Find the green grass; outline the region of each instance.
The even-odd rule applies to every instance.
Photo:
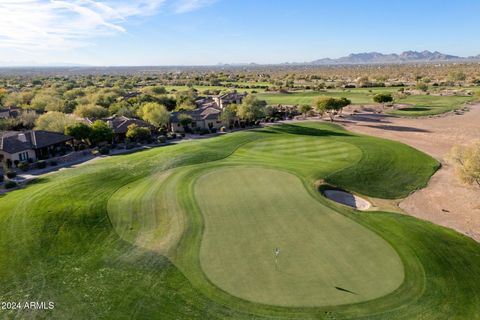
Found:
[[[390,112],[392,114],[406,116],[422,116],[439,114],[462,108],[465,103],[473,100],[473,97],[459,96],[445,96],[423,95],[416,95],[414,96],[407,96],[406,98],[395,101],[398,103],[403,103],[412,105],[412,107],[406,107]]]
[[[345,97],[351,100],[353,104],[372,104],[374,94],[378,92],[395,92],[397,89],[382,88],[382,90],[372,90],[372,93],[364,89],[331,90],[327,90],[324,92],[317,92],[309,91],[289,93],[288,94],[282,93],[261,93],[257,95],[260,99],[264,99],[270,104],[281,104],[294,105],[311,104],[314,98],[320,96]]]
[[[93,318],[126,319],[253,319],[291,318],[312,319],[478,319],[480,311],[480,244],[453,231],[403,215],[381,212],[357,212],[325,200],[314,187],[315,181],[322,179],[350,190],[379,197],[398,198],[425,184],[438,164],[431,158],[407,146],[371,137],[355,135],[328,124],[308,123],[234,133],[225,136],[154,149],[129,155],[112,157],[44,177],[24,189],[12,192],[0,198],[0,301],[55,301],[56,309],[47,311],[0,311],[1,318],[23,318],[33,316],[46,319]],[[219,193],[233,191],[222,199],[226,204],[234,197],[244,197],[252,192],[235,184],[234,178],[225,179],[238,166],[246,168],[265,168],[254,174],[262,178],[258,185],[252,184],[248,169],[241,179],[251,188],[275,188],[264,176],[279,180],[278,190],[283,197],[273,193],[257,194],[255,200],[237,205],[258,208],[262,202],[283,201],[293,191],[292,201],[307,214],[302,218],[282,210],[277,225],[311,233],[315,229],[330,233],[331,242],[320,243],[318,234],[298,252],[298,261],[320,260],[315,252],[336,252],[340,270],[331,277],[351,276],[350,286],[358,281],[355,272],[346,276],[341,259],[350,244],[375,261],[394,251],[403,264],[404,280],[399,288],[389,293],[393,286],[366,289],[369,285],[355,284],[377,297],[367,301],[358,296],[355,303],[343,304],[340,299],[314,307],[279,306],[289,301],[278,301],[271,305],[253,302],[255,293],[245,286],[228,290],[242,290],[242,299],[216,285],[205,272],[205,247],[210,224],[209,214],[202,212],[208,204],[198,202],[199,189],[210,172],[222,183]],[[284,233],[259,238],[240,237],[246,248],[270,247],[266,242],[285,239],[287,248],[298,248],[302,235]],[[343,232],[338,234],[320,224],[324,214],[336,221]],[[237,218],[253,227],[251,221],[227,212],[225,226],[236,232],[231,220]],[[226,230],[216,230],[219,241],[228,241]],[[314,270],[311,277],[325,282],[325,277]],[[298,298],[298,287],[284,294]],[[306,291],[319,295],[309,284],[305,284]],[[334,247],[339,238],[342,242],[342,252]],[[349,283],[331,284],[349,290]],[[375,248],[386,250],[375,258]],[[358,274],[366,267],[360,259]],[[333,263],[321,260],[326,267]],[[309,245],[316,245],[313,251],[308,250]],[[393,271],[391,281],[398,273]],[[216,234],[208,234],[212,240]]]
[[[403,280],[403,264],[392,247],[376,234],[320,203],[310,196],[299,178],[286,172],[256,167],[245,167],[241,166],[216,169],[200,177],[195,186],[195,196],[205,220],[205,227],[200,254],[201,265],[208,278],[217,286],[235,296],[258,303],[287,306],[320,306],[353,303],[384,296],[399,287]],[[281,250],[276,266],[274,262],[273,251],[278,246]]]
[[[334,89],[323,92],[315,92],[309,91],[286,94],[270,93],[259,93],[258,97],[265,100],[270,104],[285,104],[294,105],[311,104],[315,97],[324,95],[335,97],[345,97],[351,100],[353,104],[361,105],[370,104],[374,104],[373,97],[376,93],[383,92],[396,93],[399,88],[372,88],[370,89],[350,89],[342,90]],[[411,117],[422,116],[435,115],[462,108],[465,103],[473,100],[473,97],[461,96],[446,96],[424,95],[412,95],[404,98],[398,99],[394,102],[401,104],[406,104],[411,105],[403,108],[387,112],[390,114],[405,116],[413,116]]]

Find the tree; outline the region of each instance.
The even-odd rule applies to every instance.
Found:
[[[3,103],[4,98],[7,96],[7,90],[3,88],[0,88],[0,105],[4,104]]]
[[[180,124],[184,129],[184,131],[188,131],[188,127],[193,121],[193,120],[192,116],[184,113],[183,113],[179,115],[178,118]]]
[[[165,94],[167,93],[167,89],[166,91],[165,87],[161,86],[154,86],[150,88],[151,93],[155,95],[160,95]]]
[[[313,104],[316,110],[322,117],[325,112],[329,115],[331,121],[334,122],[334,116],[344,107],[350,103],[349,99],[343,98],[337,98],[326,96],[321,96],[314,99]]]
[[[88,142],[88,141],[91,135],[91,128],[87,125],[83,123],[75,123],[77,124],[70,125],[66,127],[64,133],[72,137],[77,141],[81,141],[89,143]]]
[[[427,91],[428,89],[428,85],[426,83],[422,82],[417,82],[416,87],[416,89],[423,91]]]
[[[464,183],[471,184],[477,184],[480,188],[480,143],[478,141],[467,146],[455,146],[451,151],[449,155],[450,161],[454,164],[458,178]]]
[[[257,99],[254,95],[249,95],[244,98],[242,104],[237,107],[237,116],[243,120],[249,121],[253,121],[263,117],[265,113],[266,101]]]
[[[156,127],[164,127],[168,125],[170,118],[170,114],[167,110],[165,106],[159,104],[154,102],[150,102],[142,105],[138,111],[138,115],[144,120],[148,122]]]
[[[90,104],[86,104],[88,105],[81,105],[77,106],[74,112],[75,115],[82,118],[90,118],[97,119],[107,117],[109,113],[107,109],[103,107],[96,105]]]
[[[126,138],[133,141],[145,141],[151,138],[151,132],[149,128],[141,127],[139,127],[135,124],[130,124],[128,127],[127,133],[126,134]]]
[[[176,102],[177,107],[183,105],[194,105],[197,97],[198,96],[196,91],[192,89],[184,91],[180,91],[176,93],[176,97],[177,103]]]
[[[72,115],[68,115],[61,112],[53,111],[44,114],[38,117],[38,118],[35,122],[35,129],[39,130],[43,130],[64,133],[65,127],[73,124],[77,122],[77,121]]]
[[[108,142],[112,141],[113,137],[113,130],[110,128],[106,122],[100,120],[96,120],[90,127],[91,131],[89,138],[89,139],[93,144],[97,144],[103,142]]]
[[[54,111],[65,112],[65,103],[62,99],[55,95],[55,92],[47,91],[43,91],[36,94],[34,98],[31,100],[30,107],[32,109],[37,110],[42,112],[47,111]]]
[[[307,115],[312,109],[312,106],[311,106],[307,104],[303,104],[298,107],[299,113],[300,111],[303,115],[305,119]]]
[[[230,104],[223,109],[220,115],[220,119],[225,126],[230,126],[237,116],[237,105],[234,104]]]
[[[382,108],[384,109],[385,104],[388,103],[393,102],[393,96],[389,93],[378,93],[373,96],[373,100],[374,102],[382,104]]]
[[[20,114],[19,119],[23,127],[27,129],[31,129],[34,127],[35,123],[39,116],[38,115],[35,111],[29,111],[25,110]]]
[[[339,106],[340,115],[343,111],[343,108],[351,104],[351,100],[348,99],[344,97],[341,97],[338,102]]]
[[[110,115],[121,115],[120,112],[121,114],[120,110],[133,110],[133,107],[127,101],[123,100],[114,103],[109,106],[108,110]]]
[[[175,109],[173,110],[178,111],[190,111],[195,110],[196,107],[192,104],[187,103],[184,103],[177,105]]]

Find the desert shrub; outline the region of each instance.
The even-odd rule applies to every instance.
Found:
[[[19,162],[18,168],[23,171],[24,171],[24,172],[29,170],[30,168],[30,164],[27,162],[21,162],[20,164]]]
[[[476,141],[469,145],[463,146],[455,146],[451,151],[449,155],[449,160],[453,163],[455,167],[456,173],[461,182],[468,184],[472,184],[480,187],[480,141]]]
[[[7,181],[4,186],[6,190],[7,189],[11,189],[17,186],[17,183],[13,181]]]
[[[108,155],[110,152],[110,148],[106,147],[101,147],[99,150],[100,154],[104,155]]]
[[[16,177],[17,175],[18,174],[14,171],[7,171],[5,175],[6,175],[8,179],[12,179]]]
[[[37,161],[37,168],[39,169],[43,169],[47,167],[47,163],[43,160],[39,160],[41,161]]]

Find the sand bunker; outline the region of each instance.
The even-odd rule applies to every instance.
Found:
[[[371,206],[370,202],[362,198],[347,192],[338,190],[326,190],[322,193],[328,198],[336,202],[349,206],[358,210],[368,210]]]
[[[460,115],[453,113],[436,117],[415,119],[394,117],[386,115],[376,115],[369,113],[356,114],[343,122],[344,126],[353,131],[379,137],[400,141],[429,154],[442,162],[443,166],[432,178],[426,187],[412,194],[400,203],[400,207],[409,214],[448,227],[452,228],[469,236],[480,242],[480,204],[479,189],[473,186],[464,186],[458,182],[454,169],[444,160],[446,155],[454,145],[467,144],[480,137],[480,104],[469,106],[470,111]]]

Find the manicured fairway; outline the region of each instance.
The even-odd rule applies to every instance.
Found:
[[[480,319],[480,244],[451,230],[404,215],[385,212],[358,212],[324,199],[315,187],[322,181],[368,196],[391,199],[401,198],[426,184],[439,165],[434,159],[401,143],[350,133],[332,124],[310,122],[279,125],[162,147],[127,155],[111,157],[42,177],[25,188],[0,197],[0,301],[54,301],[55,310],[0,310],[0,318],[77,319],[345,319]],[[289,274],[268,273],[276,246],[281,248],[278,266]]]
[[[240,298],[259,303],[287,306],[318,306],[344,304],[368,300],[382,296],[395,290],[403,282],[403,263],[390,245],[371,231],[321,204],[309,195],[299,178],[286,172],[255,167],[227,167],[212,171],[200,177],[195,187],[195,196],[205,218],[205,227],[200,254],[201,265],[208,278],[222,289]],[[277,246],[281,251],[276,266],[273,252]]]
[[[324,92],[315,92],[309,91],[284,94],[274,93],[259,93],[258,97],[265,100],[270,104],[283,104],[294,105],[311,104],[314,98],[323,95],[337,97],[345,97],[351,100],[352,104],[361,105],[368,105],[375,104],[372,97],[377,93],[393,93],[397,92],[398,88],[374,88],[370,89],[327,90]],[[449,96],[427,95],[411,95],[394,101],[399,104],[405,104],[410,105],[391,111],[387,113],[405,116],[425,116],[439,114],[453,110],[462,108],[464,103],[474,100],[472,97],[464,96]]]

